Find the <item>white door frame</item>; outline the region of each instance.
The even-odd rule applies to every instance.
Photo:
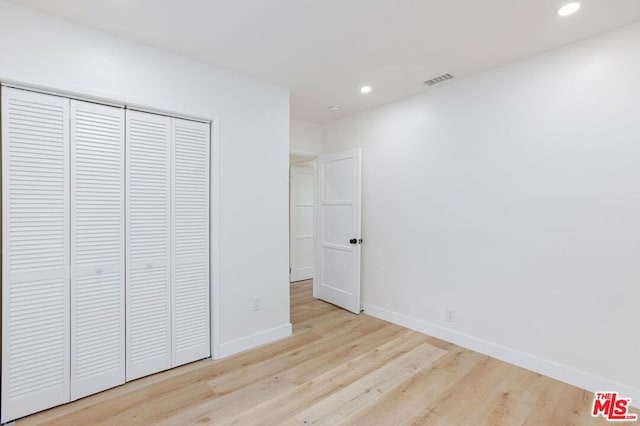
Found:
[[[211,358],[218,359],[222,357],[220,325],[221,316],[220,293],[220,265],[219,256],[220,250],[219,246],[220,236],[219,193],[220,195],[220,121],[218,116],[211,120],[210,137],[210,158],[209,165],[210,179],[209,184],[210,198],[210,208],[209,213],[210,227],[210,247],[209,251],[210,259],[210,330]]]

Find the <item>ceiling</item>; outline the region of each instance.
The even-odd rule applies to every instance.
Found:
[[[640,0],[582,0],[582,8],[572,17],[559,17],[556,12],[567,0],[181,0],[14,0],[13,2],[145,44],[175,52],[291,89],[291,117],[319,123],[428,90],[423,81],[447,72],[459,78],[467,77],[640,19]],[[367,83],[374,90],[366,96],[360,93],[359,88]],[[342,107],[338,113],[328,111],[331,104]]]

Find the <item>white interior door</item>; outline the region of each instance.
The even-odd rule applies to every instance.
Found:
[[[1,421],[6,422],[69,401],[70,344],[69,281],[69,99],[2,87],[2,340],[2,393]]]
[[[170,117],[128,110],[126,114],[127,133],[126,162],[127,172],[126,185],[126,379],[131,380],[170,368],[172,351],[170,258],[171,254],[171,169],[170,165],[172,124]]]
[[[290,201],[290,282],[309,279],[313,278],[313,256],[314,226],[313,222],[314,210],[314,167],[291,166]]]
[[[361,150],[356,150],[320,156],[317,161],[318,173],[316,220],[317,260],[317,280],[314,284],[316,297],[355,313],[360,313],[360,279],[361,239]]]
[[[125,226],[124,180],[125,176],[124,109],[73,100],[71,107],[71,400],[76,399],[125,383]]]

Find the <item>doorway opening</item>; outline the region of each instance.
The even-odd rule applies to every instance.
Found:
[[[290,272],[289,279],[290,283],[313,279],[314,275],[315,253],[315,226],[314,219],[316,178],[315,177],[315,160],[319,155],[314,153],[292,151],[290,155],[289,174],[289,243],[290,247],[289,256]]]
[[[290,164],[290,282],[297,282],[311,278],[313,283],[313,296],[357,314],[361,312],[360,295],[360,271],[362,238],[361,231],[361,148],[356,148],[349,151],[318,155],[291,153]]]

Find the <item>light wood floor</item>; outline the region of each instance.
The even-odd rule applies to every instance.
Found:
[[[365,315],[357,316],[312,298],[310,280],[291,285],[291,319],[294,326],[293,337],[219,361],[205,360],[132,382],[117,388],[19,420],[17,426],[37,424],[81,425],[110,424],[125,426],[139,424],[191,425],[195,424],[284,425],[324,424],[383,425],[419,424],[438,425],[571,425],[606,424],[603,419],[593,420],[589,413],[593,394],[537,374],[453,345]]]

